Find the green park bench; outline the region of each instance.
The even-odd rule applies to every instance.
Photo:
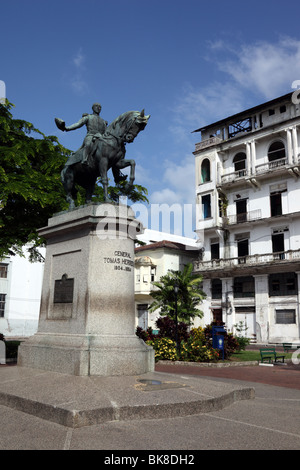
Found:
[[[295,350],[300,349],[300,344],[290,343],[282,343],[284,351],[286,352],[290,352],[290,350]]]
[[[266,358],[270,364],[273,360],[278,363],[278,359],[281,359],[281,362],[284,363],[284,361],[285,355],[276,353],[275,348],[276,347],[271,347],[267,348],[261,348],[260,350],[261,362],[263,363]]]

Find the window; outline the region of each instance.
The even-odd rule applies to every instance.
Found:
[[[202,205],[203,217],[204,219],[212,217],[211,216],[211,196],[210,194],[208,195],[202,196]]]
[[[242,239],[237,241],[238,260],[239,265],[240,264],[242,264],[246,263],[246,258],[249,254],[249,241],[247,237],[246,239]]]
[[[280,215],[282,215],[282,201],[281,192],[275,192],[270,194],[270,198],[271,214],[272,217]]]
[[[269,162],[273,162],[279,160],[284,160],[286,156],[284,143],[280,141],[276,141],[271,144],[268,151],[268,160]],[[277,163],[269,167],[272,168],[278,166],[278,161]]]
[[[254,278],[251,276],[246,276],[244,277],[238,277],[234,278],[234,298],[254,297],[255,295],[255,287]]]
[[[280,107],[280,113],[282,113],[286,112],[286,105],[284,105]]]
[[[211,284],[211,293],[212,299],[221,299],[222,297],[222,281],[219,279],[212,279]]]
[[[242,223],[246,221],[247,221],[247,199],[241,199],[236,201],[236,209],[237,219],[237,223]]]
[[[238,155],[237,153],[233,159],[233,160],[235,171],[236,172],[238,173],[238,176],[245,176],[246,174],[246,154],[243,152],[239,152]]]
[[[154,282],[155,280],[156,270],[155,266],[154,268],[151,268],[151,282]]]
[[[7,278],[8,268],[8,264],[0,263],[0,278]]]
[[[275,322],[278,324],[292,324],[296,323],[296,314],[295,309],[283,309],[277,310],[276,308],[275,315],[276,313]]]
[[[269,296],[282,296],[297,295],[298,290],[297,281],[297,274],[289,272],[291,273],[277,273],[269,275]]]
[[[220,259],[220,245],[218,240],[212,239],[211,242],[211,260]]]
[[[284,246],[284,234],[282,233],[276,233],[272,235],[272,246],[273,258],[277,260],[284,259],[285,259]]]
[[[204,159],[201,166],[201,181],[202,183],[210,181],[210,162],[208,159]]]
[[[0,294],[0,317],[4,317],[5,310],[6,294]]]
[[[287,192],[287,184],[288,183],[284,182],[283,183],[271,185],[270,188],[270,202],[271,216],[283,215],[282,214],[282,193]]]

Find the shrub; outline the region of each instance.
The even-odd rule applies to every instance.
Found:
[[[219,355],[218,350],[213,349],[210,343],[207,344],[205,340],[204,329],[200,327],[198,328],[192,329],[190,336],[186,342],[181,343],[179,359],[184,361],[201,362],[210,362],[215,361],[219,359]]]
[[[147,330],[146,331],[142,329],[142,328],[138,326],[136,329],[136,335],[140,338],[145,342],[152,340],[157,336],[155,334],[154,336],[153,330],[151,327],[147,328]]]
[[[155,357],[156,361],[161,360],[176,360],[198,362],[213,362],[218,360],[223,357],[219,350],[212,348],[212,327],[215,323],[208,325],[204,328],[200,327],[196,328],[192,328],[189,333],[187,324],[180,322],[178,325],[178,337],[180,344],[180,349],[177,354],[175,339],[175,321],[167,317],[161,317],[156,321],[156,325],[159,329],[158,335],[153,334],[152,328],[149,328],[145,331],[138,327],[135,333],[155,349]],[[226,333],[224,339],[224,359],[228,359],[234,352],[238,351],[240,346],[236,337],[231,333]]]
[[[237,344],[238,342],[239,347],[238,351],[245,350],[246,346],[250,344],[250,339],[242,335],[250,328],[246,326],[243,321],[240,321],[240,322],[234,325],[233,325],[238,333],[238,336],[236,336]]]
[[[169,338],[164,337],[162,338],[158,337],[158,338],[151,340],[147,341],[147,344],[153,347],[155,351],[155,360],[156,362],[160,360],[169,360],[173,361],[177,360],[177,354],[176,345],[174,341]]]
[[[238,351],[241,351],[246,349],[246,345],[247,347],[250,343],[250,339],[242,336],[236,336],[235,338],[238,344]]]
[[[159,330],[159,336],[161,337],[173,339],[175,342],[176,330],[176,322],[167,316],[163,317],[157,318],[156,325]],[[178,322],[178,338],[179,342],[187,340],[189,336],[188,327],[187,323],[182,322]]]

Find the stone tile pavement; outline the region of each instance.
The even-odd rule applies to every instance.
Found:
[[[18,410],[13,403],[5,404],[5,399],[15,391],[19,375],[24,373],[15,366],[15,372],[4,372],[9,369],[13,371],[14,367],[0,366],[0,450],[101,450],[99,464],[105,459],[125,455],[137,455],[136,467],[147,464],[151,455],[189,454],[200,464],[199,451],[219,449],[234,450],[298,450],[300,445],[300,398],[299,383],[300,369],[289,366],[259,367],[241,367],[214,369],[191,367],[187,371],[173,366],[172,373],[157,368],[151,379],[161,383],[159,388],[155,388],[155,384],[123,380],[123,385],[116,388],[117,380],[106,385],[106,393],[97,394],[98,380],[93,381],[92,391],[86,387],[87,383],[79,378],[80,388],[84,393],[87,401],[92,400],[90,409],[95,409],[99,395],[106,411],[113,410],[113,415],[108,415],[101,421],[92,417],[87,425],[76,427],[64,424],[28,413],[34,401],[49,396],[54,415],[56,406],[69,411],[75,411],[71,404],[75,394],[64,375],[58,380],[46,374],[30,375],[25,379],[23,393],[29,407],[26,412]],[[255,398],[239,400],[233,398],[236,390],[247,390],[255,388]],[[150,405],[151,413],[141,412],[141,395]],[[226,394],[227,400],[225,405],[211,406],[214,401],[211,397],[221,400]],[[36,385],[43,377],[45,388]],[[186,387],[173,385],[168,388],[165,384],[178,384]],[[65,406],[60,400],[67,396]],[[182,399],[189,395],[188,404]],[[202,410],[200,404],[206,402]],[[181,403],[184,409],[180,413]],[[63,387],[67,387],[62,395]],[[134,415],[131,411],[139,411]],[[58,382],[63,386],[59,389]]]

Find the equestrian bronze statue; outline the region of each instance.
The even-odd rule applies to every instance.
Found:
[[[108,181],[107,172],[111,168],[116,185],[128,177],[122,174],[121,170],[129,166],[131,167],[128,185],[132,186],[135,179],[135,161],[131,159],[125,159],[126,150],[125,145],[134,141],[139,132],[144,130],[151,115],[145,115],[144,111],[132,111],[126,112],[119,116],[109,125],[99,116],[101,109],[100,103],[95,103],[92,108],[94,114],[84,114],[78,122],[72,125],[67,127],[62,119],[55,118],[56,126],[63,131],[70,131],[81,127],[85,125],[87,129],[87,134],[84,140],[82,147],[71,155],[61,173],[61,178],[66,194],[66,199],[69,204],[70,209],[74,208],[77,194],[76,185],[77,184],[85,189],[86,197],[85,202],[90,203],[92,197],[97,179],[100,177],[100,181],[103,186],[104,196],[105,202],[109,201],[108,192]]]

